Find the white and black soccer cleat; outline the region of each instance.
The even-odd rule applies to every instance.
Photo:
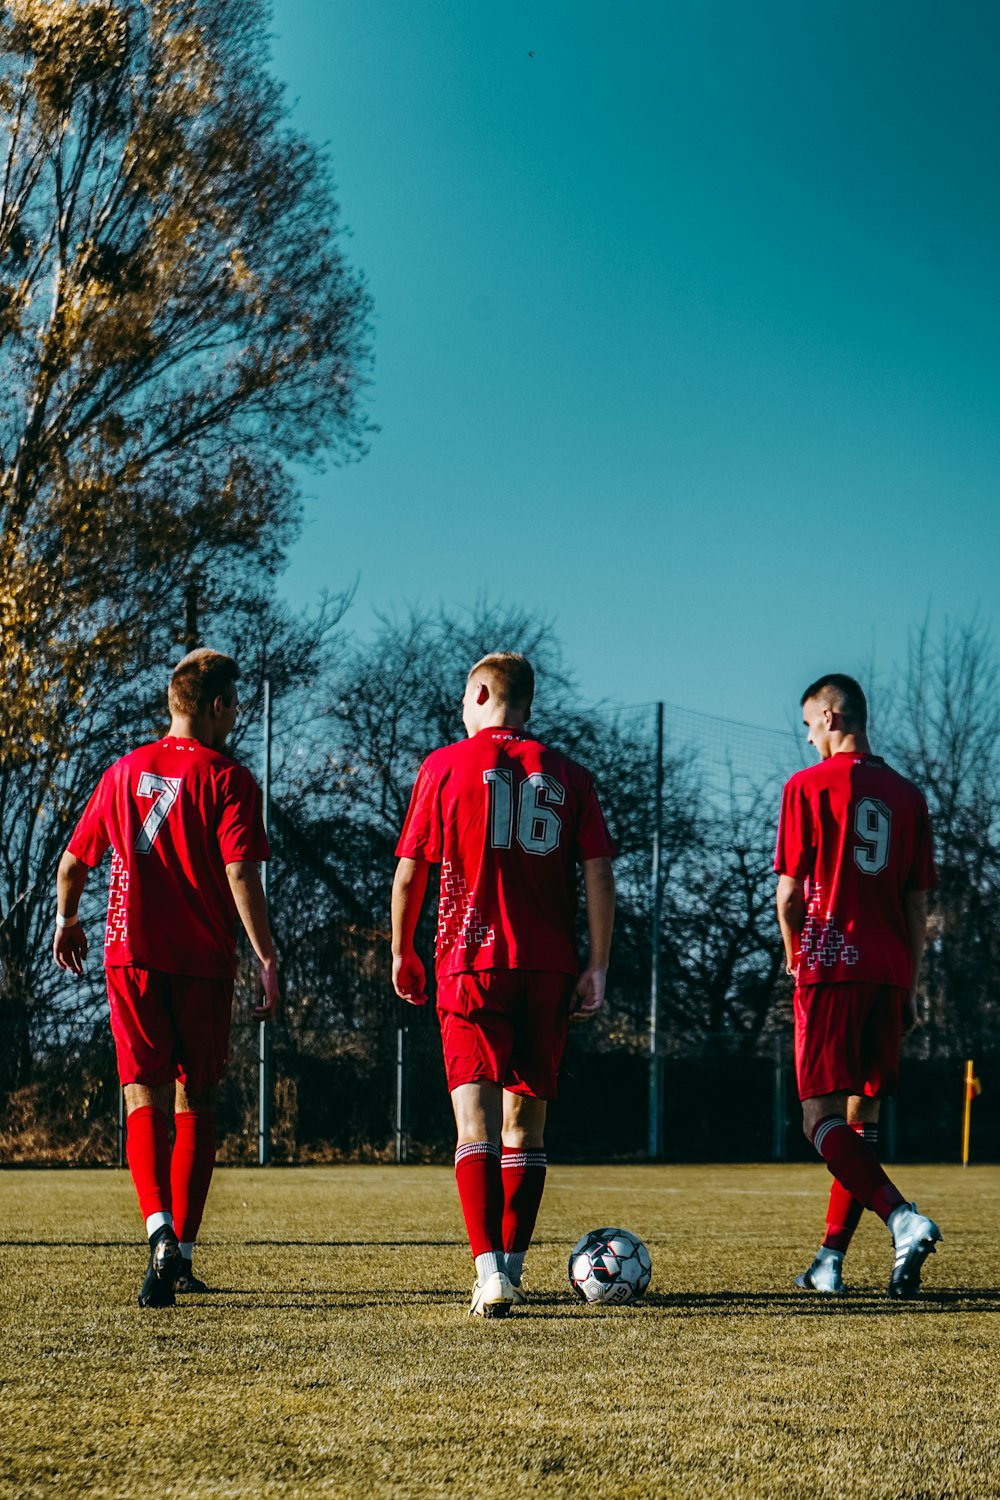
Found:
[[[150,1256],[147,1271],[137,1299],[140,1307],[161,1308],[175,1305],[175,1283],[181,1269],[182,1260],[176,1235],[170,1225],[162,1225],[150,1238]]]
[[[843,1253],[821,1248],[813,1262],[807,1270],[795,1277],[795,1285],[800,1288],[830,1295],[842,1295],[845,1290],[842,1274]]]
[[[937,1225],[926,1216],[919,1213],[915,1203],[898,1205],[890,1215],[887,1223],[894,1245],[895,1263],[888,1287],[888,1297],[895,1299],[915,1298],[919,1295],[921,1267],[928,1256],[935,1251],[936,1243],[942,1240],[942,1234]]]
[[[501,1272],[493,1272],[483,1284],[476,1283],[468,1315],[486,1318],[502,1318],[506,1317],[515,1301],[515,1290],[507,1276]]]

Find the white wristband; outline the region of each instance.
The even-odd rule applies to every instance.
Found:
[[[65,916],[57,911],[56,918],[56,924],[58,929],[65,929],[79,924],[79,918],[78,914],[71,916]]]

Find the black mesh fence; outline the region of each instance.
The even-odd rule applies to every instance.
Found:
[[[265,1033],[251,1019],[255,966],[241,948],[228,1069],[219,1103],[221,1161],[287,1163],[448,1159],[454,1139],[434,1006],[406,1008],[391,993],[388,910],[398,809],[358,797],[356,775],[327,756],[319,798],[312,777],[277,779],[272,810],[271,902],[282,965],[283,1012]],[[659,1021],[663,1157],[674,1161],[811,1159],[801,1134],[791,1058],[790,994],[774,920],[771,859],[780,783],[804,761],[797,734],[740,724],[664,706]],[[571,1034],[548,1134],[550,1153],[561,1161],[641,1158],[648,1152],[653,891],[652,854],[656,809],[656,709],[647,706],[589,714],[562,743],[593,770],[617,842],[619,905],[607,1009],[596,1022]],[[40,993],[0,1041],[4,1094],[0,1158],[5,1163],[115,1163],[121,1151],[120,1099],[99,968],[81,983]],[[900,1094],[883,1131],[890,1151],[901,1158],[957,1159],[961,1127],[963,1058],[924,1037],[909,1045]],[[973,1158],[1000,1158],[1000,1052],[975,1059],[985,1090],[973,1107]],[[417,937],[430,972],[435,913],[430,899]],[[92,936],[100,930],[101,891],[93,889],[87,914]],[[320,751],[298,746],[298,761],[311,765]]]

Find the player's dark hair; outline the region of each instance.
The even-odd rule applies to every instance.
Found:
[[[481,674],[487,677],[494,695],[509,707],[524,711],[527,718],[533,698],[535,678],[533,668],[525,656],[513,652],[495,652],[484,657],[471,668],[469,675]]]
[[[235,685],[239,677],[239,667],[233,658],[208,648],[200,648],[186,655],[174,668],[168,690],[168,703],[171,713],[193,718],[208,709],[218,696],[227,703],[235,692]]]
[[[841,716],[849,730],[865,731],[867,724],[868,709],[865,694],[857,681],[846,674],[832,673],[819,678],[806,689],[800,700],[801,706],[811,699],[818,699]]]

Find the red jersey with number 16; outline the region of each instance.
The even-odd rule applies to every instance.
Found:
[[[270,855],[263,826],[261,793],[250,771],[227,756],[192,739],[168,737],[127,754],[104,773],[68,845],[70,852],[93,868],[110,846],[113,851],[105,948],[105,966],[131,966],[192,976],[230,978],[234,972],[237,915],[225,868],[228,863],[265,860]]]
[[[800,986],[846,982],[886,984],[906,988],[912,983],[913,965],[905,916],[904,894],[931,888],[936,884],[929,818],[925,801],[917,788],[878,757],[868,754],[838,753],[793,776],[784,787],[775,861],[776,872],[804,881],[808,914],[799,941],[797,982]]]
[[[438,975],[488,969],[530,969],[575,974],[578,970],[575,933],[577,861],[615,855],[590,775],[579,765],[516,728],[485,728],[472,738],[435,750],[420,767],[396,856],[442,863],[436,965]]]

